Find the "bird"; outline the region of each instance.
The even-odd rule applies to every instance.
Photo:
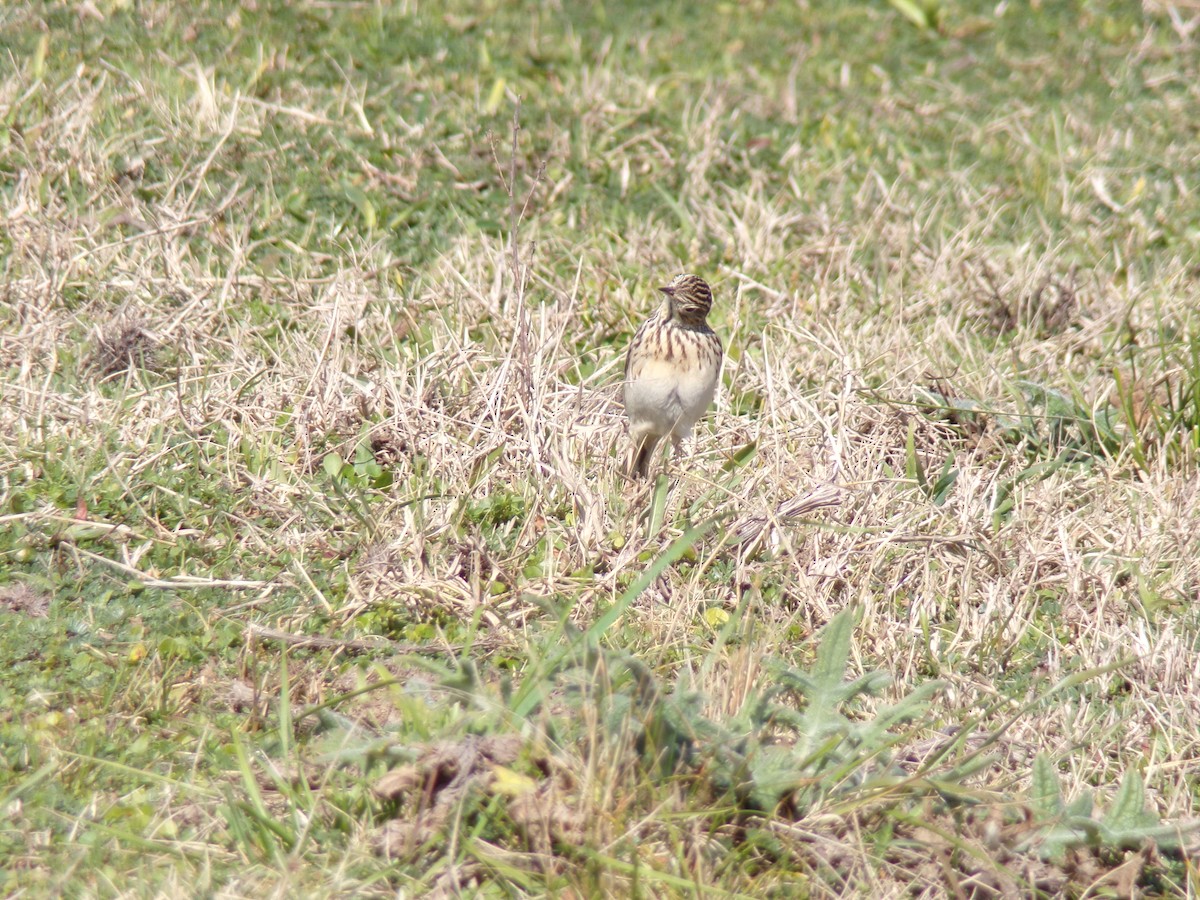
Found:
[[[712,291],[705,280],[687,273],[676,276],[668,285],[657,289],[665,295],[665,300],[638,329],[628,348],[624,373],[624,406],[634,447],[628,474],[638,478],[647,478],[654,450],[662,438],[670,437],[676,452],[713,401],[722,365],[723,351],[721,340],[706,321],[712,305]]]

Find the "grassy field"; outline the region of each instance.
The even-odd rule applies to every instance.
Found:
[[[0,9],[0,894],[90,896],[1195,896],[1200,879],[1200,259],[1200,7],[1194,2],[618,2],[21,2]],[[666,282],[680,270],[708,278],[728,358],[716,402],[690,446],[651,484],[629,483],[620,393],[623,348]]]

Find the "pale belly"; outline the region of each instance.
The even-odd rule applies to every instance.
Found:
[[[663,436],[672,434],[682,438],[689,435],[694,425],[707,409],[713,400],[720,370],[715,368],[707,372],[695,369],[681,374],[678,364],[647,361],[640,366],[634,380],[625,384],[624,393],[627,414],[638,430]]]

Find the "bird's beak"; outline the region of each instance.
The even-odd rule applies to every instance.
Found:
[[[663,287],[659,287],[658,290],[670,297],[675,295],[675,288],[671,286],[665,286]]]

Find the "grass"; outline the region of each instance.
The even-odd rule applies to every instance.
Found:
[[[440,4],[10,4],[0,11],[0,265],[0,873],[6,895],[843,895],[1195,893],[1200,625],[1196,473],[1200,441],[1196,9],[1189,5],[908,3],[840,4]],[[714,324],[729,349],[719,397],[690,452],[653,486],[624,481],[620,354],[661,282],[686,268],[714,284]]]

